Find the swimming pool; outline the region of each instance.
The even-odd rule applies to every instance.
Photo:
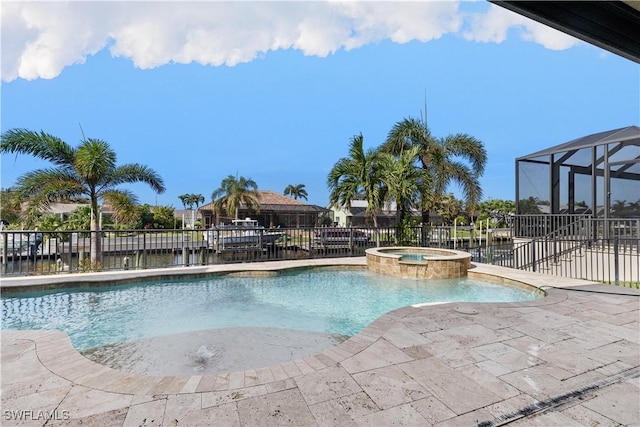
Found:
[[[396,308],[419,303],[446,301],[469,301],[496,302],[533,300],[540,297],[539,293],[477,279],[465,278],[441,280],[410,280],[380,275],[364,270],[305,270],[268,276],[214,276],[206,279],[153,282],[107,287],[70,289],[17,295],[2,298],[2,329],[58,329],[67,333],[76,349],[81,350],[144,338],[201,330],[236,327],[260,327],[283,328],[350,336],[358,332],[378,317]]]

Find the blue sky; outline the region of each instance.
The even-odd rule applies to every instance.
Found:
[[[208,203],[224,177],[237,174],[255,180],[260,189],[282,192],[288,184],[305,184],[311,204],[328,205],[327,174],[336,161],[346,155],[350,138],[362,132],[367,148],[380,145],[393,125],[406,117],[420,117],[427,103],[428,125],[435,137],[464,132],[484,142],[490,160],[481,181],[485,198],[514,199],[514,158],[596,132],[640,124],[640,65],[548,28],[486,2],[197,2],[131,2],[2,2],[2,49],[1,130],[23,128],[51,133],[76,146],[84,136],[106,140],[117,151],[119,164],[138,162],[151,167],[163,177],[168,191],[157,196],[145,185],[126,186],[137,194],[141,203],[181,206],[178,195],[200,192]],[[2,155],[1,187],[11,187],[20,174],[48,165],[26,156]],[[449,189],[459,196],[457,186]]]

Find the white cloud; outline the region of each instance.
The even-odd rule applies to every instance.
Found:
[[[479,42],[502,42],[510,27],[517,26],[524,29],[522,37],[553,49],[563,49],[575,44],[575,39],[495,6],[490,7],[488,11],[469,16],[470,22],[465,28],[458,2],[444,1],[379,2],[375,1],[298,1],[292,2],[248,1],[96,2],[36,2],[4,1],[0,3],[2,34],[2,81],[57,77],[66,66],[84,62],[87,57],[108,46],[112,55],[131,59],[135,66],[144,69],[156,67],[172,62],[230,66],[251,61],[271,51],[296,48],[305,54],[323,57],[342,49],[349,50],[386,39],[399,43],[415,40],[424,42],[462,31],[466,39]]]
[[[469,28],[463,32],[463,36],[469,41],[501,43],[506,40],[509,31],[513,28],[519,29],[521,39],[538,43],[551,50],[562,50],[570,48],[580,41],[573,37],[504,8],[492,4],[486,13],[473,15],[470,19]]]
[[[207,2],[203,3],[157,3],[149,14],[147,4],[129,3],[127,13],[133,18],[109,33],[114,41],[111,51],[115,56],[130,57],[139,68],[155,67],[171,61],[181,63],[198,62],[203,64],[232,66],[243,62],[247,62],[268,51],[293,48],[302,51],[305,55],[326,56],[342,49],[348,50],[387,38],[400,43],[416,39],[426,41],[458,29],[457,4],[452,2],[413,2],[401,4],[386,2]]]
[[[9,81],[18,77],[29,80],[39,78],[53,78],[60,74],[63,68],[71,64],[84,62],[87,55],[93,54],[103,48],[107,40],[104,36],[104,30],[101,25],[100,15],[105,4],[98,3],[16,2],[1,2],[2,44],[2,80]]]

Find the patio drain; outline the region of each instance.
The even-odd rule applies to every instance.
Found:
[[[484,421],[477,424],[478,427],[493,427],[502,426],[523,418],[539,414],[546,411],[556,409],[562,406],[589,395],[597,390],[620,382],[626,379],[635,378],[640,376],[640,367],[635,367],[581,388],[561,395],[544,400],[523,408],[517,411],[499,417],[492,421]]]

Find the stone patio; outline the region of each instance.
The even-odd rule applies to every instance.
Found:
[[[483,265],[474,265],[471,274],[506,277],[510,280],[544,287],[549,296],[535,301],[516,303],[453,303],[406,307],[390,312],[344,343],[309,357],[272,366],[211,376],[145,376],[117,371],[89,360],[74,350],[66,334],[56,331],[25,331],[5,330],[1,332],[1,368],[2,426],[60,426],[64,425],[127,426],[385,426],[389,425],[438,426],[504,425],[549,426],[640,425],[640,291]],[[364,258],[341,260],[322,260],[209,267],[206,271],[232,269],[271,270],[303,265],[363,265]],[[79,274],[53,280],[40,277],[3,279],[2,288],[88,279]],[[122,278],[125,273],[99,273],[102,278]],[[128,274],[168,274],[148,271]],[[189,272],[203,274],[205,270],[194,268]]]

